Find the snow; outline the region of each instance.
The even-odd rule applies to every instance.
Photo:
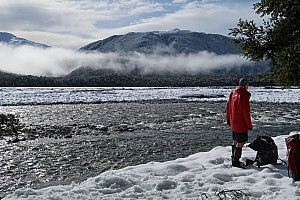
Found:
[[[14,35],[10,33],[4,32],[0,32],[0,43],[9,44],[7,45],[19,46],[26,45],[35,47],[40,48],[46,48],[50,46],[43,44],[42,44],[27,40],[27,39],[17,37]]]
[[[185,158],[181,158],[171,161],[161,163],[159,162],[152,162],[141,165],[128,167],[118,170],[111,170],[89,179],[81,183],[73,183],[69,185],[60,185],[37,190],[31,189],[19,189],[4,198],[4,200],[44,200],[49,199],[62,200],[87,199],[85,200],[100,199],[200,199],[205,196],[209,199],[219,199],[217,194],[225,190],[240,190],[249,195],[249,199],[299,199],[300,193],[300,182],[294,182],[288,176],[286,164],[270,165],[266,165],[259,168],[255,165],[249,166],[245,169],[235,168],[231,167],[231,146],[226,147],[216,147],[208,152],[200,152]],[[281,159],[286,160],[286,148],[284,140],[288,135],[282,135],[273,138],[278,147],[279,155]],[[254,159],[256,152],[248,147],[244,147],[243,152],[242,159]],[[300,133],[295,131],[293,134]]]
[[[107,171],[80,183],[73,183],[69,185],[58,185],[40,189],[22,188],[6,196],[3,200],[69,200],[120,199],[220,199],[217,195],[229,190],[241,191],[249,195],[248,199],[287,199],[291,200],[300,198],[300,182],[294,182],[288,176],[286,164],[272,165],[266,165],[259,168],[255,165],[242,169],[231,167],[231,146],[222,147],[218,146],[208,152],[199,152],[188,157],[166,162],[152,162],[145,164]],[[190,101],[215,100],[226,100],[228,95],[232,88],[0,88],[0,99],[1,105],[31,104],[65,103],[84,102],[88,103],[92,102],[148,100],[159,99],[179,99],[183,95],[196,96],[200,94],[218,95],[223,94],[225,98],[200,99],[191,97]],[[300,89],[268,89],[251,87],[250,91],[252,94],[251,101],[264,102],[276,102],[299,103],[300,97]],[[284,140],[288,135],[282,135],[273,138],[278,147],[280,159],[286,160],[286,148]],[[255,158],[256,152],[248,147],[243,147],[242,160]],[[300,132],[294,132],[290,134],[300,134]]]
[[[39,104],[68,103],[92,103],[114,101],[118,102],[125,101],[157,100],[170,99],[183,99],[182,96],[194,96],[194,98],[184,99],[190,101],[226,101],[230,92],[234,88],[222,87],[188,87],[180,88],[168,87],[158,88],[154,87],[146,88],[142,87],[138,88],[132,87],[128,87],[120,88],[116,87],[112,88],[108,87],[82,88],[35,88],[0,88],[0,105]],[[290,89],[266,89],[262,87],[250,87],[249,90],[252,94],[251,99],[252,102],[292,103],[300,101],[300,88]],[[224,97],[212,98],[196,98],[201,95],[214,96],[220,95]]]

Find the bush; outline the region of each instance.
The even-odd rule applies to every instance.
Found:
[[[16,136],[21,132],[22,132],[25,126],[22,122],[21,124],[19,117],[18,119],[14,114],[6,114],[0,113],[0,135],[16,135]]]

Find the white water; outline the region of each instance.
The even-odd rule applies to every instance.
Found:
[[[287,174],[286,165],[267,165],[260,168],[254,165],[246,169],[232,168],[230,162],[231,148],[227,147],[217,147],[208,152],[201,152],[188,157],[162,163],[154,162],[136,166],[128,167],[118,170],[113,170],[102,173],[81,183],[74,183],[64,186],[59,185],[36,190],[28,188],[19,189],[4,198],[4,200],[75,200],[84,199],[89,200],[102,199],[200,199],[205,194],[211,199],[219,199],[215,194],[225,189],[243,190],[250,195],[249,199],[287,199],[291,200],[300,198],[300,182],[293,183]],[[1,105],[62,103],[90,102],[152,100],[159,99],[180,99],[182,95],[216,94],[226,96],[221,98],[200,99],[194,98],[188,99],[193,101],[212,100],[227,100],[228,95],[232,88],[0,88]],[[262,102],[275,102],[300,103],[300,89],[277,89],[249,88],[252,94],[251,101]],[[288,135],[282,135],[274,138],[279,150],[279,157],[285,160],[287,155],[284,140]],[[246,147],[243,151],[243,159],[255,157],[256,152]]]
[[[0,88],[0,105],[36,104],[70,103],[91,103],[113,101],[119,102],[124,101],[156,100],[167,99],[182,99],[181,97],[185,95],[195,96],[195,98],[189,98],[187,100],[196,101],[202,101],[207,100],[214,101],[227,100],[227,97],[233,88],[211,87],[194,87],[174,88],[170,87],[160,88],[110,88],[106,87],[104,88]],[[281,103],[283,102],[292,103],[300,101],[300,89],[267,89],[260,87],[250,87],[249,90],[252,94],[251,101],[256,102],[276,102]],[[213,98],[196,98],[197,94],[206,95],[222,95],[225,97]]]

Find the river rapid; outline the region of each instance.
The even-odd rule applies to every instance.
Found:
[[[1,106],[1,112],[16,113],[26,126],[26,130],[23,136],[28,140],[15,143],[8,143],[12,138],[6,136],[1,138],[0,143],[0,199],[19,188],[25,187],[36,188],[82,181],[100,174],[105,171],[155,161],[161,162],[187,156],[202,151],[208,151],[217,146],[228,146],[231,142],[231,132],[225,124],[225,109],[226,101],[207,101],[197,102],[182,100],[143,100],[145,101],[122,102],[110,102],[87,104],[24,105],[12,106]],[[277,136],[300,130],[300,103],[283,103],[251,102],[251,113],[254,129],[249,135],[249,142],[260,135]]]

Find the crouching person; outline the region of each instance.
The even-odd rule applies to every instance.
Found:
[[[244,145],[248,140],[248,131],[252,129],[252,124],[250,114],[250,98],[251,94],[248,91],[248,86],[249,86],[248,82],[245,78],[241,78],[239,82],[239,86],[237,86],[230,94],[226,106],[226,113],[227,123],[230,127],[232,132],[232,137],[233,141],[232,146],[232,166],[236,167],[243,168],[243,166],[239,159],[241,158],[242,153],[242,149]]]

